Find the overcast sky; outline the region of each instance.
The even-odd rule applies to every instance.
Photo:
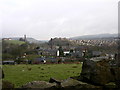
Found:
[[[94,34],[107,33],[117,33],[118,31],[118,1],[120,0],[1,0],[0,3],[0,23],[1,27],[0,28],[2,31],[2,37],[19,37],[24,35],[25,33],[28,37],[32,37],[39,40],[48,40],[52,37],[72,37],[77,36]]]

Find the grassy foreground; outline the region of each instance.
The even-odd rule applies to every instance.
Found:
[[[24,84],[28,83],[27,82],[33,81],[37,80],[36,81],[40,80],[49,81],[50,77],[53,77],[57,79],[66,79],[72,76],[76,76],[80,75],[81,70],[82,66],[82,64],[48,64],[50,65],[44,64],[41,64],[37,65],[3,65],[3,69],[5,74],[5,78],[4,79],[9,81],[13,83],[13,85],[14,83],[16,88],[17,88],[23,85]]]

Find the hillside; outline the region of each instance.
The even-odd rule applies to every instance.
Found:
[[[46,42],[44,41],[40,41],[33,38],[28,37],[27,40],[29,43],[35,43],[38,44]],[[22,37],[12,37],[12,40],[18,40]]]
[[[70,39],[74,40],[78,40],[87,39],[85,40],[90,39],[102,39],[113,38],[118,37],[118,34],[98,34],[94,35],[86,35],[82,36],[72,37]]]
[[[27,38],[27,41],[30,43],[38,43],[36,44],[44,43],[44,41],[40,41],[33,38]]]
[[[52,39],[48,42],[50,46],[52,43],[52,45],[63,46],[73,45],[74,43],[69,40],[70,39],[64,38],[54,38]]]
[[[5,42],[13,44],[19,44],[20,45],[25,43],[26,42],[15,40],[5,40]]]

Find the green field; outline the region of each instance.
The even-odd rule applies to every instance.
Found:
[[[22,85],[27,83],[28,82],[33,81],[37,80],[36,81],[40,80],[49,81],[50,77],[51,77],[62,80],[65,79],[70,78],[68,77],[76,76],[80,75],[82,64],[48,64],[50,65],[44,64],[40,64],[38,65],[3,65],[3,69],[5,74],[5,78],[4,79],[9,81],[13,83],[14,85],[15,83],[15,87],[19,87],[22,86]]]
[[[5,40],[7,43],[16,44],[20,45],[25,43],[25,42],[17,40]]]

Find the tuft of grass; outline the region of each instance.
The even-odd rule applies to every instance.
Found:
[[[72,68],[77,68],[79,66],[72,66]]]
[[[33,68],[28,68],[28,71],[31,71],[32,69]]]
[[[44,68],[41,68],[41,70],[44,70]]]
[[[37,67],[40,69],[42,67]]]

